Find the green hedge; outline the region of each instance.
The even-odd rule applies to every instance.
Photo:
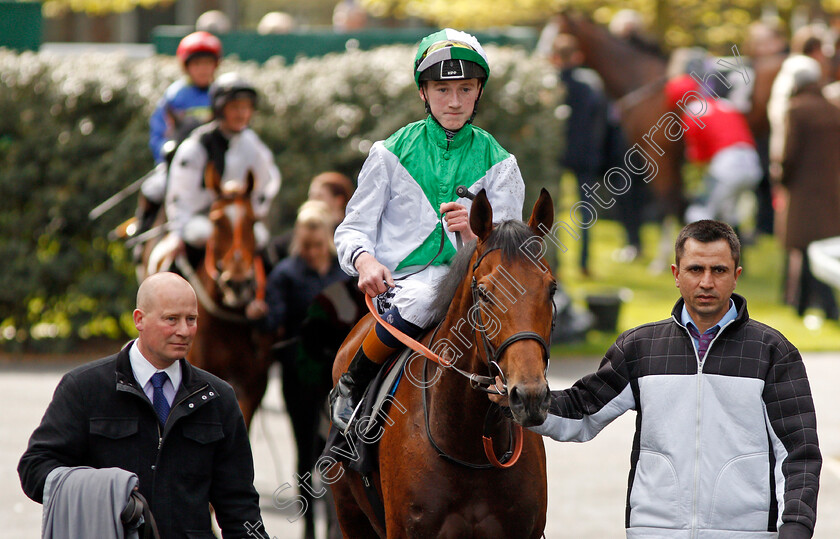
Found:
[[[152,162],[147,146],[147,118],[167,85],[181,74],[177,60],[166,56],[134,61],[116,54],[87,54],[77,59],[30,53],[18,54],[0,49],[0,326],[0,348],[65,344],[96,335],[120,337],[132,334],[131,314],[136,288],[130,256],[121,243],[106,240],[108,232],[134,212],[134,199],[130,199],[93,223],[86,216],[94,206],[150,169]],[[280,232],[292,223],[296,208],[305,199],[309,178],[331,168],[355,177],[371,144],[424,114],[411,73],[412,46],[391,46],[365,52],[358,51],[300,60],[288,66],[280,58],[261,64],[225,59],[220,71],[238,71],[256,84],[262,96],[253,127],[274,152],[284,181],[274,209],[274,233]],[[528,204],[532,203],[542,184],[557,185],[558,174],[556,156],[561,144],[556,79],[547,65],[518,49],[489,47],[492,77],[481,103],[476,124],[493,133],[504,147],[517,155],[528,189]]]

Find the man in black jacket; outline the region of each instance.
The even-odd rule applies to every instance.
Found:
[[[213,508],[224,538],[267,537],[262,527],[258,494],[253,485],[253,460],[246,427],[232,388],[222,380],[189,364],[185,358],[196,332],[197,304],[195,293],[187,281],[174,273],[158,273],[147,278],[138,290],[134,321],[140,337],[116,354],[76,368],[62,378],[39,427],[33,433],[18,468],[24,492],[35,501],[42,504],[45,484],[51,472],[61,466],[117,467],[137,474],[140,492],[148,501],[163,538],[212,537],[209,503]]]

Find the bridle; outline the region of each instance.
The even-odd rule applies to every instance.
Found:
[[[475,332],[479,334],[479,339],[482,344],[489,373],[492,378],[494,367],[502,381],[506,393],[507,383],[499,363],[502,355],[507,348],[514,343],[523,340],[536,340],[541,346],[544,352],[545,372],[547,371],[550,355],[550,346],[544,337],[533,331],[525,331],[516,333],[506,338],[498,347],[494,347],[487,335],[487,331],[481,315],[482,310],[481,305],[480,290],[475,273],[485,256],[499,248],[493,248],[485,251],[478,257],[472,268],[471,291],[473,307],[478,305],[476,312],[478,323],[474,325]],[[554,324],[554,317],[552,312],[552,332]]]
[[[365,301],[375,320],[392,335],[405,345],[426,358],[423,369],[422,399],[427,436],[431,444],[441,457],[456,464],[473,469],[508,468],[515,464],[521,454],[523,443],[522,427],[518,424],[512,424],[510,430],[511,446],[501,458],[497,458],[494,451],[492,438],[489,434],[493,415],[500,413],[500,407],[492,404],[485,417],[484,425],[483,446],[490,464],[477,464],[463,461],[445,453],[435,441],[430,428],[427,400],[427,388],[429,384],[425,378],[429,359],[442,367],[451,369],[468,379],[471,387],[488,393],[502,395],[507,393],[507,383],[499,363],[501,356],[510,345],[521,340],[536,340],[543,348],[546,373],[550,354],[550,346],[544,337],[533,331],[518,332],[505,339],[498,347],[494,347],[487,336],[487,330],[481,316],[481,300],[475,272],[487,255],[499,248],[491,248],[480,254],[472,265],[471,288],[472,303],[470,311],[476,306],[477,322],[474,326],[474,330],[479,333],[486,360],[489,376],[484,376],[458,368],[453,362],[442,358],[424,345],[409,337],[383,320],[374,306],[370,297],[365,294]],[[435,338],[445,319],[436,326],[428,344],[433,345]],[[501,391],[496,386],[494,367],[503,383]],[[554,313],[552,312],[552,332],[554,325]]]
[[[176,258],[176,264],[193,287],[200,302],[208,312],[215,317],[233,323],[249,325],[252,321],[242,314],[219,305],[208,292],[195,270],[183,254],[179,254]],[[219,288],[223,294],[231,289],[220,277],[220,271],[216,257],[214,236],[210,235],[205,246],[204,268],[207,275]],[[264,299],[265,295],[266,277],[262,257],[254,252],[253,259],[254,280],[256,286],[255,299]],[[244,227],[241,220],[237,220],[233,225],[233,241],[232,248],[235,256],[242,256],[244,241]],[[245,205],[244,200],[231,195],[222,195],[219,199],[232,200],[235,204]],[[218,208],[212,211],[222,211]]]
[[[219,279],[220,275],[218,264],[216,259],[214,235],[210,235],[206,243],[204,260],[205,270],[209,277],[223,290],[227,287],[226,282]],[[264,301],[266,280],[265,271],[262,258],[255,252],[252,257],[253,270],[256,287],[255,298]],[[244,248],[244,227],[240,218],[233,222],[233,242],[231,248],[234,258],[242,259]],[[221,197],[220,200],[230,200],[244,211],[245,201],[240,197],[228,197]]]

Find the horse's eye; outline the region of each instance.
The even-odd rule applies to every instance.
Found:
[[[488,304],[493,304],[492,298],[485,287],[481,284],[478,288],[478,294],[481,301]]]

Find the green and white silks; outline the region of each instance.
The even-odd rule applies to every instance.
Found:
[[[468,123],[449,142],[443,129],[431,116],[402,128],[386,140],[374,143],[360,173],[357,188],[347,207],[345,219],[336,231],[335,241],[341,266],[348,275],[358,275],[352,262],[362,250],[371,254],[397,277],[419,269],[435,256],[439,249],[441,230],[439,208],[442,203],[456,201],[469,209],[472,201],[455,195],[456,186],[465,185],[474,193],[485,189],[492,208],[494,222],[522,218],[524,183],[515,157],[501,147],[489,133]],[[455,233],[446,231],[444,250],[429,268],[402,281],[393,301],[405,320],[425,328],[430,320],[428,312],[434,283],[448,273],[448,264],[456,252]]]

